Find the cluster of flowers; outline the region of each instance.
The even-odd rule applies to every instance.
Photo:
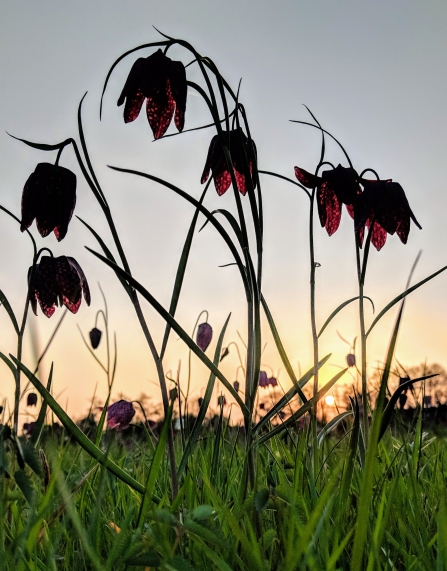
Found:
[[[323,171],[321,177],[310,173],[299,167],[295,167],[295,175],[299,182],[307,188],[316,189],[316,197],[320,222],[330,236],[338,229],[341,217],[342,204],[346,205],[347,211],[354,220],[356,233],[362,246],[365,226],[372,229],[371,241],[377,250],[381,249],[386,241],[387,233],[391,235],[397,233],[402,243],[406,244],[410,228],[410,219],[421,228],[410,207],[404,191],[401,185],[391,180],[369,180],[360,177],[352,167],[345,168],[339,165],[335,168]]]

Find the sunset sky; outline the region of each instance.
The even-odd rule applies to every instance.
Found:
[[[154,142],[144,111],[136,121],[126,126],[116,102],[134,59],[152,54],[153,49],[131,55],[115,68],[104,99],[103,118],[99,122],[99,103],[104,80],[113,61],[129,48],[161,39],[154,26],[167,34],[189,41],[201,54],[210,56],[235,91],[242,77],[240,97],[246,109],[258,151],[259,167],[293,178],[295,164],[313,172],[319,159],[320,137],[316,130],[289,122],[309,119],[304,103],[343,144],[359,172],[368,166],[401,184],[423,231],[412,224],[407,246],[395,236],[389,237],[383,251],[371,251],[365,291],[379,310],[402,291],[418,251],[423,250],[413,284],[447,264],[447,202],[445,176],[447,149],[447,73],[447,3],[430,0],[377,0],[368,3],[343,0],[213,1],[208,0],[75,2],[55,0],[3,2],[0,7],[0,68],[2,83],[0,114],[0,203],[19,216],[23,185],[38,162],[54,162],[56,154],[30,149],[6,134],[48,144],[77,136],[77,107],[85,91],[84,127],[91,158],[110,205],[135,277],[167,308],[183,243],[194,211],[181,198],[154,183],[109,170],[108,165],[144,171],[174,183],[198,199],[202,190],[200,179],[213,130],[208,129]],[[155,369],[128,298],[113,273],[83,247],[99,248],[89,232],[74,216],[65,239],[59,244],[53,234],[42,240],[34,225],[30,228],[40,246],[76,258],[84,270],[93,295],[90,308],[83,302],[77,315],[68,315],[42,366],[46,375],[55,362],[54,394],[72,414],[84,414],[95,391],[103,399],[106,388],[105,376],[84,347],[77,325],[87,335],[102,304],[98,281],[108,300],[111,332],[117,331],[118,367],[113,397],[137,398],[142,392],[159,399]],[[312,363],[309,299],[308,202],[302,190],[283,181],[261,178],[265,212],[265,262],[263,290],[294,368],[304,372]],[[219,268],[233,259],[215,230],[208,225],[200,234],[196,233],[177,318],[185,329],[191,332],[199,312],[206,309],[215,332],[210,355],[228,313],[232,314],[224,346],[246,336],[244,293],[235,267]],[[447,271],[409,297],[396,353],[399,362],[409,366],[423,362],[447,364]],[[338,304],[357,294],[353,224],[344,209],[340,228],[330,239],[316,218],[317,313],[320,326]],[[22,316],[32,252],[30,241],[13,220],[1,214],[0,285],[18,316]],[[357,308],[354,303],[335,319],[321,339],[321,355],[333,353],[321,376],[326,381],[344,364],[349,347],[337,333],[351,342],[358,334]],[[60,164],[74,171],[78,178],[76,214],[93,226],[110,247],[112,240],[102,214],[80,172],[70,147],[63,152]],[[368,358],[371,370],[384,358],[396,312],[392,310],[371,333]],[[181,379],[185,383],[188,351],[174,333],[165,360],[165,369],[175,375],[181,360]],[[262,365],[286,386],[290,385],[266,326]],[[197,95],[188,92],[185,130],[209,122],[207,107]],[[42,348],[54,329],[62,309],[48,320],[39,310],[32,323]],[[15,353],[13,330],[5,312],[0,310],[0,352]],[[143,301],[150,328],[159,347],[164,330],[162,319]],[[212,187],[205,206],[235,210],[231,191],[219,198]],[[11,399],[14,383],[6,366],[0,365],[0,399]],[[206,379],[205,368],[193,359],[193,395],[197,398]],[[234,347],[221,369],[230,381],[236,380],[238,361]],[[329,143],[326,158],[336,164],[346,161],[335,144]],[[30,334],[26,334],[24,362],[33,368]],[[191,57],[176,47],[168,55],[187,64]],[[199,81],[197,68],[187,68],[188,78]],[[103,343],[96,354],[105,357]],[[367,322],[374,318],[368,306]]]

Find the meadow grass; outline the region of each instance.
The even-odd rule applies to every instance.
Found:
[[[0,569],[7,571],[59,569],[88,570],[152,569],[183,570],[342,570],[351,568],[353,545],[364,472],[358,446],[353,446],[353,421],[345,422],[336,435],[325,436],[318,449],[316,479],[306,428],[291,431],[259,447],[256,457],[256,484],[240,503],[241,488],[247,461],[242,427],[230,427],[226,419],[218,418],[216,422],[207,424],[180,483],[179,495],[173,501],[168,458],[162,453],[145,513],[141,514],[141,496],[94,461],[63,431],[54,436],[49,429],[45,431],[40,446],[48,465],[46,479],[26,468],[29,485],[19,486],[13,478],[1,478]],[[389,432],[380,443],[374,460],[372,499],[367,513],[363,514],[368,524],[361,569],[408,570],[446,569],[447,514],[445,502],[445,484],[447,473],[447,451],[445,437],[421,433],[421,421],[416,426],[395,436]],[[147,481],[157,452],[150,453],[144,435],[132,427],[121,433],[110,430],[104,433],[102,445],[114,462],[141,483]],[[182,441],[178,433],[175,439],[176,457],[182,454]],[[19,466],[10,465],[12,474]]]

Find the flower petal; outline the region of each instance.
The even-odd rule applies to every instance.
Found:
[[[327,182],[323,182],[317,191],[317,201],[320,220],[321,225],[325,227],[330,237],[339,227],[341,216],[341,205],[335,193],[331,189]]]
[[[148,97],[146,104],[147,117],[155,139],[161,138],[167,130],[172,119],[175,107],[175,102],[172,96],[169,79],[166,83],[166,97]],[[166,98],[166,102],[162,100]]]
[[[170,67],[170,81],[172,92],[172,96],[175,102],[176,106],[174,121],[179,132],[183,131],[184,123],[184,119],[186,107],[187,95],[187,87],[185,67],[181,61],[172,61]]]
[[[295,176],[300,183],[307,188],[312,189],[320,185],[323,180],[319,177],[306,171],[305,170],[295,166],[294,168],[295,172]]]

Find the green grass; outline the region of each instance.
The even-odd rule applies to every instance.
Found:
[[[77,570],[173,569],[268,570],[325,570],[350,569],[364,471],[351,442],[355,431],[324,439],[318,451],[316,477],[306,431],[288,433],[286,438],[275,437],[259,449],[256,459],[256,483],[243,502],[239,501],[246,462],[243,433],[223,422],[220,427],[207,426],[182,478],[178,497],[172,503],[169,465],[165,453],[161,456],[151,495],[140,515],[141,495],[119,480],[69,440],[46,437],[42,444],[51,475],[45,487],[43,478],[26,466],[25,472],[31,487],[24,495],[14,478],[1,477],[0,570],[10,571],[58,569]],[[366,517],[367,530],[360,570],[390,569],[409,570],[445,569],[447,563],[445,484],[447,473],[447,451],[445,438],[424,436],[419,443],[406,433],[397,438],[388,433],[379,445],[373,468],[372,500]],[[102,444],[110,458],[139,482],[146,482],[154,459],[144,441],[130,430],[126,433],[106,432]],[[8,441],[5,445],[10,462],[8,472],[12,476],[18,469]],[[181,438],[178,434],[175,441],[177,458],[181,456]]]

